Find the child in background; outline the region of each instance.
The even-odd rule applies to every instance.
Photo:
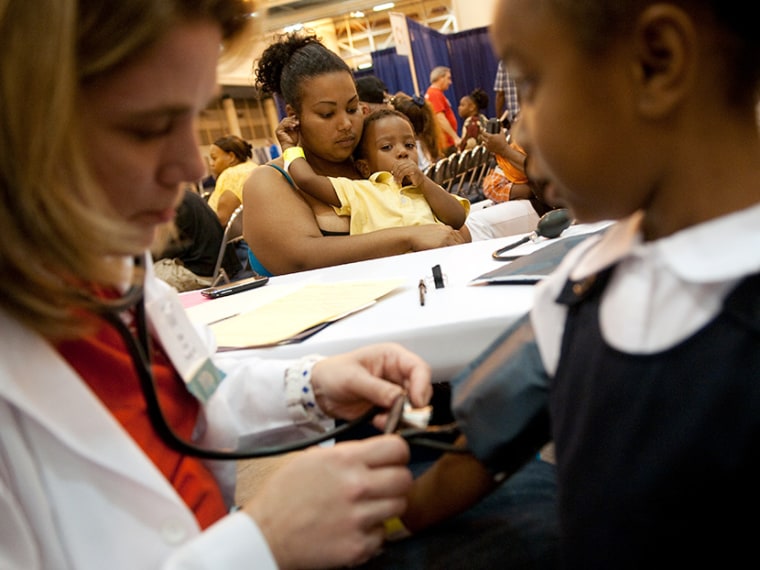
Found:
[[[489,101],[488,94],[482,89],[476,88],[469,94],[462,97],[458,107],[458,115],[464,120],[462,130],[461,141],[458,147],[460,151],[472,148],[478,143],[478,137],[480,133],[486,131],[487,117],[481,112],[488,107]]]
[[[739,567],[756,555],[757,524],[750,522],[760,506],[760,143],[755,115],[760,71],[760,49],[750,5],[736,1],[598,0],[585,2],[501,0],[492,29],[494,43],[520,88],[521,119],[515,135],[530,156],[529,175],[549,179],[579,222],[619,219],[605,234],[588,239],[570,252],[556,272],[536,287],[533,308],[454,381],[453,410],[472,455],[447,455],[416,481],[403,520],[415,532],[468,507],[513,472],[551,438],[556,447],[563,568]]]
[[[441,134],[432,106],[422,97],[418,95],[410,96],[402,92],[397,92],[391,99],[391,104],[394,109],[407,116],[412,124],[417,141],[418,159],[420,169],[424,171],[444,156],[440,149],[439,141]]]
[[[419,168],[415,135],[410,120],[404,115],[392,109],[381,109],[373,112],[365,118],[362,138],[355,152],[355,167],[367,180],[355,180],[339,177],[318,176],[304,158],[302,149],[298,145],[298,119],[293,116],[283,118],[276,133],[283,150],[286,169],[301,190],[324,202],[332,205],[337,214],[351,216],[350,235],[361,234],[384,228],[435,223],[444,223],[458,230],[463,225],[469,211],[469,202],[448,192],[424,175]]]

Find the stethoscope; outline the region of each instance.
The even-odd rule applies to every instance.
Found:
[[[102,317],[115,328],[125,343],[138,376],[140,387],[146,403],[149,419],[155,432],[168,447],[184,455],[203,459],[226,460],[251,459],[283,454],[307,448],[329,440],[369,423],[376,414],[387,410],[376,406],[354,419],[314,436],[291,442],[272,446],[262,446],[251,449],[209,449],[198,446],[178,436],[164,416],[159,402],[153,373],[151,367],[151,351],[144,300],[144,290],[140,284],[130,288],[124,296],[101,313]],[[405,439],[409,444],[448,452],[463,452],[468,451],[463,447],[447,441],[459,433],[456,423],[422,428],[397,428],[400,422],[400,409],[396,409],[389,419],[390,424],[385,431],[395,433]],[[122,312],[133,309],[136,334],[132,333],[121,317]],[[136,258],[136,266],[145,261]],[[435,439],[442,436],[443,440]]]
[[[503,255],[505,252],[515,248],[531,240],[535,240],[539,237],[545,237],[550,239],[558,237],[572,224],[573,220],[568,209],[564,208],[559,208],[545,213],[539,220],[535,230],[528,235],[497,250],[492,253],[492,258],[499,261],[512,261],[522,256],[507,256]]]

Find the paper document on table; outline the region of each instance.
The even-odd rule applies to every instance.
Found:
[[[256,308],[211,325],[220,348],[247,348],[273,345],[286,342],[306,331],[322,324],[334,321],[366,307],[403,284],[401,279],[375,281],[355,282],[315,283],[308,284],[295,291]]]
[[[211,325],[217,322],[260,307],[299,289],[304,285],[289,284],[285,285],[275,285],[267,284],[266,286],[211,300],[205,300],[198,304],[186,309],[191,321],[198,324]]]

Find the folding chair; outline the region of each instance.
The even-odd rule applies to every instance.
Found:
[[[446,158],[447,166],[445,182],[443,186],[448,192],[452,192],[454,183],[458,173],[460,153],[457,152],[450,155]]]
[[[433,181],[435,179],[435,175],[437,164],[438,163],[432,163],[424,170],[424,174]]]
[[[222,266],[223,261],[227,247],[243,239],[243,221],[242,214],[243,206],[242,204],[233,211],[225,228],[213,274],[212,286],[216,286],[222,282],[226,283],[230,283],[230,278]]]
[[[456,173],[450,191],[464,197],[468,197],[469,193],[469,184],[467,184],[467,179],[474,160],[473,152],[476,147],[459,152]]]
[[[445,188],[445,184],[447,180],[449,165],[447,158],[441,158],[435,163],[433,175],[431,177],[437,184]]]
[[[471,173],[470,186],[480,188],[482,184],[482,181],[489,169],[490,171],[489,164],[492,159],[491,153],[483,146],[478,146],[477,148],[476,163]]]

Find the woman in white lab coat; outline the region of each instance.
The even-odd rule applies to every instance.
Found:
[[[213,95],[219,45],[238,37],[249,20],[245,1],[231,0],[138,0],[62,2],[45,0],[36,3],[0,2],[0,141],[0,226],[0,268],[0,568],[284,568],[325,567],[359,563],[373,554],[383,542],[383,522],[402,513],[411,476],[405,466],[409,447],[396,435],[308,450],[277,472],[247,505],[230,515],[235,462],[203,461],[155,427],[148,413],[151,390],[140,392],[140,380],[155,381],[161,404],[179,436],[204,449],[235,448],[239,436],[359,417],[373,405],[388,408],[405,387],[414,403],[424,404],[430,393],[428,368],[420,359],[395,345],[376,346],[328,359],[308,357],[298,361],[222,360],[186,319],[170,288],[150,275],[150,263],[139,263],[139,255],[152,244],[161,225],[170,221],[181,194],[181,181],[199,179],[204,167],[197,148],[194,119]]]

